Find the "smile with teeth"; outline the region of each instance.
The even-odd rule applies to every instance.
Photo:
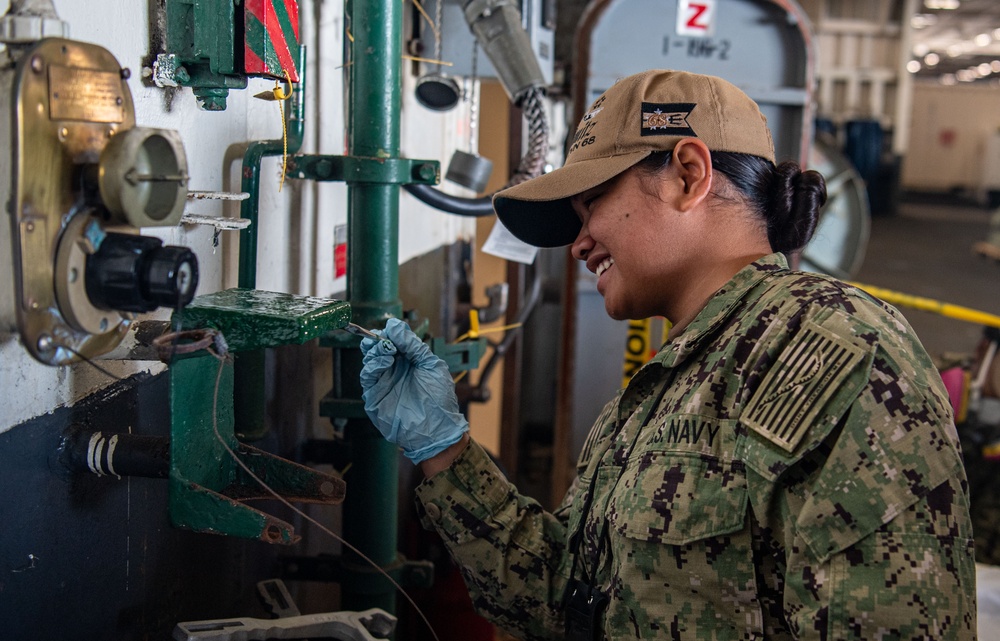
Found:
[[[597,267],[595,272],[598,278],[608,269],[614,264],[614,258],[608,257],[601,262]]]

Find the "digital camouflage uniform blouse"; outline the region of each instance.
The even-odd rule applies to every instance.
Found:
[[[770,255],[744,268],[710,300],[694,321],[641,370],[596,421],[579,458],[577,478],[559,510],[549,514],[507,482],[475,442],[448,469],[424,481],[418,490],[424,524],[439,531],[462,570],[478,611],[512,633],[529,639],[562,638],[564,621],[561,604],[571,565],[566,542],[584,520],[579,568],[589,575],[602,530],[608,537],[597,565],[596,581],[611,596],[603,625],[607,639],[762,640],[918,639],[939,641],[976,638],[975,574],[966,482],[947,394],[928,356],[901,314],[856,289],[823,276],[789,271],[782,255]],[[595,490],[588,515],[582,512],[591,481]]]

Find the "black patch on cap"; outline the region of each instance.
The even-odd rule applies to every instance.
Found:
[[[677,135],[688,136],[697,136],[687,120],[697,103],[649,103],[643,102],[642,107],[641,136]]]

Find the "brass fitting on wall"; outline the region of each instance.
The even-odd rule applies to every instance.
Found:
[[[187,161],[178,135],[172,131],[136,128],[132,97],[126,81],[129,74],[108,51],[96,45],[50,37],[37,43],[18,59],[13,78],[12,185],[10,205],[17,321],[23,345],[38,360],[49,365],[62,365],[103,354],[118,346],[136,314],[164,305],[184,304],[192,298],[197,284],[197,261],[190,249],[163,247],[157,238],[135,236],[139,227],[177,225],[187,196]]]

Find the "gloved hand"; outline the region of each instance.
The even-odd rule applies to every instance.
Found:
[[[411,461],[419,463],[436,455],[460,440],[470,427],[459,409],[453,382],[446,363],[415,335],[402,320],[390,318],[384,331],[375,330],[383,339],[362,339],[363,365],[360,376],[366,413],[387,440],[400,446]]]

